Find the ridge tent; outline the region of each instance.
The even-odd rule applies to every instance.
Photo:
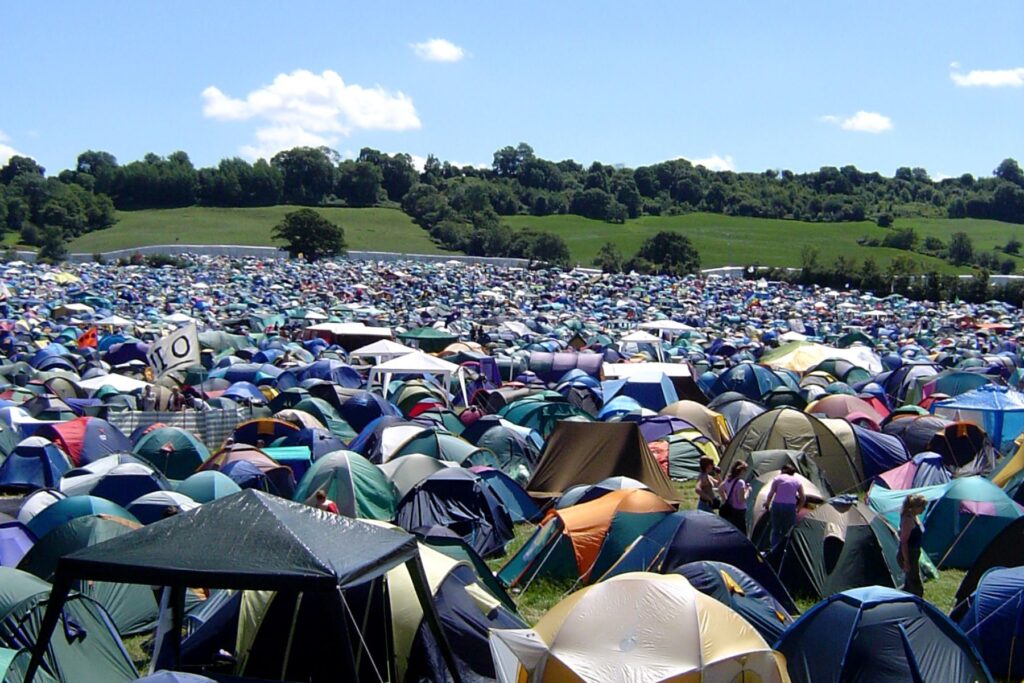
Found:
[[[975,646],[993,675],[1004,680],[1020,680],[1024,674],[1024,567],[991,569],[984,574],[959,618],[955,617],[960,628]]]
[[[141,525],[121,518],[101,514],[83,516],[69,521],[45,534],[24,557],[18,566],[20,570],[28,572],[46,581],[52,580],[60,557],[80,549],[93,546],[106,540],[129,534]],[[72,587],[102,605],[112,620],[118,632],[124,636],[142,633],[152,628],[156,621],[158,608],[152,590],[147,586],[102,582],[78,582]]]
[[[572,486],[579,484],[593,484],[612,476],[627,476],[640,481],[665,500],[675,500],[678,496],[666,474],[658,464],[635,423],[577,423],[560,421],[546,443],[541,459],[526,489],[534,496],[551,497],[559,495]]]
[[[86,596],[65,590],[60,599],[63,626],[51,640],[52,626],[45,628],[44,613],[55,605],[50,584],[28,573],[0,566],[0,646],[16,650],[35,647],[45,638],[40,650],[42,670],[35,680],[74,683],[81,681],[101,681],[112,683],[126,683],[136,680],[138,674],[109,617],[100,604]],[[29,679],[19,676],[32,666],[26,662],[18,665],[19,681]]]
[[[312,464],[296,487],[294,500],[309,504],[317,491],[323,490],[329,499],[336,503],[341,514],[351,517],[389,521],[395,517],[396,499],[393,487],[382,472],[359,454],[349,451],[336,451],[322,457]]]
[[[736,434],[723,454],[720,466],[727,473],[735,460],[747,461],[752,452],[767,450],[799,450],[812,459],[823,472],[835,491],[844,491],[867,487],[862,468],[843,441],[822,421],[813,416],[791,408],[783,408],[766,412],[754,418]]]
[[[786,631],[775,647],[785,658],[793,683],[838,683],[842,681],[942,681],[953,683],[991,682],[992,678],[971,643],[955,625],[935,607],[915,596],[888,588],[866,587],[839,593],[814,606]]]
[[[528,586],[537,577],[591,583],[599,578],[637,537],[672,511],[668,503],[648,490],[624,489],[610,492],[600,498],[566,508],[549,511],[528,541],[505,564],[497,573],[498,578],[505,586]]]
[[[776,642],[793,620],[784,607],[754,579],[741,570],[729,564],[711,561],[699,561],[682,565],[672,572],[687,579],[694,588],[726,605],[742,616],[770,643]]]
[[[513,523],[509,513],[498,497],[480,477],[463,468],[446,468],[427,477],[401,498],[396,507],[395,520],[398,525],[409,531],[435,526],[445,527],[460,537],[483,557],[504,553],[505,545],[514,537]]]
[[[902,584],[903,574],[897,563],[899,543],[892,529],[865,504],[858,502],[852,505],[831,501],[812,509],[806,508],[799,510],[797,522],[785,541],[770,550],[767,559],[791,594],[809,596],[820,599],[848,589],[874,585],[894,587]],[[766,514],[751,533],[759,547],[767,547],[770,523]]]
[[[167,631],[167,641],[158,642],[154,660],[158,668],[178,658],[184,596],[187,586],[200,585],[213,589],[272,590],[286,593],[293,603],[303,602],[331,613],[334,618],[317,620],[316,636],[303,641],[282,657],[272,657],[272,676],[294,680],[368,680],[380,671],[394,672],[394,651],[389,639],[363,637],[363,632],[376,624],[389,624],[383,577],[389,570],[405,562],[416,593],[454,682],[462,681],[432,602],[414,537],[393,528],[383,528],[254,491],[243,491],[98,545],[64,556],[58,565],[50,600],[35,642],[27,683],[50,644],[73,580],[99,580],[170,586],[173,628]],[[345,607],[349,590],[367,606],[366,614],[374,617],[375,624],[365,624]],[[335,654],[331,658],[312,655],[327,649]]]
[[[743,570],[762,586],[791,613],[797,611],[792,599],[774,571],[747,537],[731,523],[714,514],[697,510],[687,510],[671,513],[649,528],[626,549],[601,579],[629,572],[646,571],[666,574],[685,564],[700,561],[716,561],[726,563]]]
[[[633,573],[582,589],[558,602],[532,629],[491,631],[490,642],[499,681],[535,683],[630,681],[759,681],[763,683],[788,683],[784,662],[757,631],[737,613],[711,597],[699,592],[682,576]]]

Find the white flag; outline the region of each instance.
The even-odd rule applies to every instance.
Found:
[[[200,347],[196,324],[191,324],[174,331],[154,342],[147,355],[147,362],[152,369],[155,377],[160,377],[170,371],[200,363]]]

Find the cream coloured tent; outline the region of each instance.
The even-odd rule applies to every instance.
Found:
[[[403,344],[386,339],[382,339],[357,349],[349,354],[349,358],[371,358],[378,364],[397,357],[416,352],[417,350]]]
[[[491,630],[490,644],[499,683],[604,683],[609,682],[690,683],[731,683],[735,681],[789,682],[784,661],[749,623],[727,606],[697,591],[681,576],[630,572],[578,591],[554,606],[532,629]]]

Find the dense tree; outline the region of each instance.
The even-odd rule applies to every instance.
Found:
[[[995,177],[1002,179],[1024,188],[1024,173],[1015,159],[1007,158],[1002,161],[993,173]]]
[[[375,205],[381,198],[383,173],[380,167],[376,164],[364,161],[344,161],[339,167],[336,194],[349,205],[355,207],[366,207]]]
[[[533,239],[529,254],[532,260],[562,267],[568,267],[570,260],[570,254],[567,244],[560,236],[547,232],[537,234]]]
[[[45,173],[45,169],[37,164],[33,159],[26,157],[17,155],[13,155],[8,160],[7,164],[2,168],[0,168],[0,183],[8,185],[12,183],[18,176],[25,175],[30,175],[42,177]]]
[[[972,262],[974,257],[974,250],[973,243],[967,233],[961,231],[952,233],[948,249],[948,256],[950,261],[955,265],[964,265]]]
[[[321,259],[345,254],[347,247],[343,228],[328,220],[312,209],[304,208],[286,214],[283,220],[272,229],[273,238],[286,242],[285,248],[292,258],[300,256],[311,262]]]
[[[700,269],[700,255],[687,236],[677,232],[661,231],[643,242],[636,256],[654,264],[658,273],[676,275],[682,275],[698,273]]]
[[[323,148],[300,147],[280,152],[272,157],[270,164],[283,175],[283,200],[287,203],[305,205],[317,205],[322,203],[327,195],[334,190],[337,178],[337,170],[327,149]]]

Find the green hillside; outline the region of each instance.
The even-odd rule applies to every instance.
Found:
[[[507,217],[503,219],[512,228],[551,232],[563,237],[577,262],[589,264],[605,242],[613,242],[627,258],[636,252],[643,240],[661,230],[677,231],[689,236],[701,254],[703,268],[730,265],[799,266],[802,246],[811,245],[820,249],[820,262],[828,265],[840,254],[860,260],[871,254],[882,268],[895,256],[907,253],[895,249],[860,246],[857,241],[864,238],[881,240],[891,230],[877,227],[873,222],[831,223],[813,223],[783,220],[736,217],[706,213],[694,213],[676,216],[655,217],[645,216],[619,225],[570,215],[540,217],[522,216]],[[996,221],[975,219],[899,218],[894,227],[913,227],[921,239],[933,235],[948,243],[951,234],[962,231],[970,235],[977,250],[988,250],[1005,244],[1010,237],[1024,235],[1024,227]],[[924,267],[950,273],[957,269],[940,259],[914,254]],[[1015,258],[1019,270],[1024,264],[1020,258]]]
[[[247,208],[220,208],[192,207],[177,209],[122,211],[117,213],[118,222],[110,228],[86,234],[72,241],[69,245],[70,252],[93,253],[149,245],[182,243],[187,244],[233,244],[263,246],[273,245],[271,230],[287,213],[298,207],[282,206]],[[343,208],[319,208],[320,213],[344,228],[349,248],[355,250],[377,250],[416,253],[444,253],[429,238],[428,234],[399,210],[378,208],[357,209]]]
[[[841,223],[811,223],[783,220],[734,217],[716,214],[694,213],[679,216],[647,217],[616,224],[569,215],[540,217],[511,216],[501,219],[514,229],[530,229],[558,234],[567,242],[575,262],[588,266],[604,242],[612,242],[627,256],[633,255],[645,238],[661,230],[679,231],[691,237],[700,252],[704,267],[755,264],[773,266],[798,266],[801,249],[805,244],[818,247],[822,264],[829,264],[840,253],[859,260],[872,255],[883,268],[894,256],[905,253],[894,249],[861,246],[857,241],[864,238],[881,240],[890,230],[877,227],[873,222]],[[81,236],[68,245],[72,252],[90,253],[148,245],[177,243],[271,245],[270,230],[293,206],[253,208],[190,208],[119,212],[116,226]],[[323,208],[318,211],[345,228],[347,241],[352,250],[378,250],[414,253],[444,253],[425,232],[399,210],[380,208],[357,209]],[[932,235],[948,243],[951,234],[960,230],[970,235],[978,251],[1001,247],[1010,237],[1024,238],[1024,227],[996,221],[972,219],[898,218],[894,227],[914,227],[921,240]],[[915,254],[923,267],[948,272],[957,270],[943,260]],[[1019,270],[1024,268],[1024,261],[1015,257]]]

